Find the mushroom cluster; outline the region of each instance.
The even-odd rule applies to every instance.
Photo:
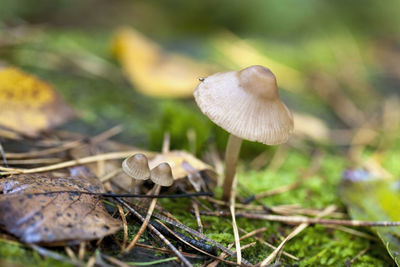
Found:
[[[276,79],[274,75],[269,69],[259,65],[254,65],[239,71],[234,71],[219,73],[200,79],[200,83],[194,91],[194,96],[197,103],[202,112],[206,115],[216,124],[230,133],[225,154],[225,176],[223,188],[223,200],[229,200],[231,192],[232,185],[236,171],[236,167],[240,151],[241,144],[243,139],[259,142],[268,145],[276,145],[286,143],[293,131],[294,124],[291,112],[280,99]]]
[[[143,154],[135,154],[125,159],[122,164],[122,169],[128,176],[132,177],[131,192],[134,192],[135,182],[137,180],[145,180],[150,179],[157,185],[166,187],[172,185],[174,180],[172,175],[172,171],[170,165],[164,162],[156,166],[150,170],[148,161],[147,157]]]

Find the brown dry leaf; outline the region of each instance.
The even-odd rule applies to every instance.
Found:
[[[175,180],[181,179],[187,177],[189,182],[193,186],[196,191],[201,191],[201,189],[206,189],[205,185],[200,172],[206,173],[206,176],[210,178],[215,181],[216,171],[210,166],[198,159],[188,152],[184,151],[175,150],[170,152],[157,154],[155,157],[149,160],[149,165],[150,169],[154,168],[161,163],[166,162],[171,166],[173,176]]]
[[[131,82],[135,85],[140,92],[147,95],[155,97],[191,97],[194,89],[198,83],[198,78],[207,76],[210,72],[208,66],[198,63],[191,59],[182,55],[167,53],[157,44],[144,36],[139,32],[131,28],[120,28],[117,32],[113,41],[112,49],[115,55],[121,63],[123,68]]]
[[[65,192],[42,194],[37,193],[64,191],[80,191],[101,192],[102,187],[98,180],[94,179],[86,179],[79,177],[52,177],[49,175],[19,175],[8,178],[0,179],[0,189],[3,194],[0,194],[0,226],[25,242],[30,243],[42,243],[50,245],[55,245],[71,241],[77,241],[98,239],[107,235],[115,233],[121,226],[121,222],[111,217],[104,207],[101,200],[98,196],[69,192]]]
[[[150,169],[154,168],[161,163],[166,162],[171,166],[173,176],[175,180],[183,178],[188,175],[188,170],[181,166],[185,161],[198,171],[208,170],[214,172],[213,168],[195,157],[191,154],[185,151],[175,150],[166,153],[162,153],[158,154],[153,158],[149,160],[149,165]]]
[[[52,88],[49,84],[33,76],[13,67],[5,67],[0,70],[0,126],[22,133],[29,136],[36,136],[39,132],[59,125],[65,122],[74,115],[73,111]]]

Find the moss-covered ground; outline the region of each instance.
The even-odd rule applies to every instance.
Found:
[[[93,34],[88,37],[84,34],[73,32],[50,32],[42,34],[36,41],[9,48],[6,58],[8,62],[37,75],[52,84],[76,108],[80,115],[80,119],[65,125],[67,129],[93,134],[117,124],[122,124],[126,129],[116,140],[149,149],[156,150],[160,148],[164,131],[170,131],[172,148],[189,149],[190,145],[187,136],[187,129],[194,129],[197,137],[195,150],[198,156],[202,156],[211,144],[216,144],[221,153],[226,141],[226,134],[200,113],[192,101],[158,100],[143,96],[135,92],[123,77],[110,57],[108,42],[109,33]],[[312,154],[317,151],[321,157],[321,165],[317,172],[307,179],[296,189],[261,200],[263,204],[270,206],[288,204],[297,204],[309,208],[322,208],[333,204],[338,206],[340,211],[345,212],[345,208],[339,198],[338,189],[342,173],[349,165],[346,155],[346,148],[340,147],[318,145],[311,143],[298,147],[286,146],[283,162],[277,170],[271,170],[268,165],[269,161],[260,169],[253,171],[249,164],[256,156],[263,152],[271,159],[275,154],[277,149],[245,142],[242,154],[242,162],[239,167],[239,183],[252,193],[262,192],[295,182],[309,167],[313,159]],[[338,230],[312,224],[287,244],[284,250],[298,257],[300,261],[295,261],[282,257],[280,261],[289,266],[345,266],[362,251],[367,250],[362,255],[354,259],[351,266],[395,266],[380,241],[374,241]],[[27,266],[62,266],[67,265],[47,257],[42,257],[27,247],[16,243],[0,241],[0,260]],[[277,246],[293,227],[278,223],[238,218],[238,226],[249,232],[263,226],[268,228],[263,235],[264,239]],[[216,241],[226,245],[234,241],[232,229],[229,218],[202,216],[205,234]],[[94,75],[67,61],[68,53],[97,56],[106,59],[110,67],[110,74]],[[186,200],[178,201],[160,200],[161,205],[189,227],[196,228],[197,224],[190,212],[191,202]],[[382,161],[385,167],[396,176],[400,175],[398,146],[387,151]],[[272,250],[260,244],[243,251],[243,257],[255,263],[267,257]],[[39,60],[48,50],[65,60],[65,65],[56,65]],[[284,92],[282,96],[290,101],[297,97]],[[130,239],[137,230],[137,226],[130,226]],[[245,190],[239,184],[238,194],[244,194]],[[243,244],[256,241],[250,237]],[[322,114],[326,113],[326,107],[322,104]],[[364,227],[358,231],[369,232]],[[144,235],[143,240],[149,237]],[[319,106],[315,104],[312,109]]]

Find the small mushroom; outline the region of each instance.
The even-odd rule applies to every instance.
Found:
[[[151,170],[151,174],[150,177],[153,182],[158,185],[163,186],[170,186],[172,185],[174,180],[172,175],[172,171],[170,165],[167,163],[163,162]]]
[[[268,145],[278,145],[287,141],[293,131],[293,119],[291,113],[284,103],[280,101],[276,79],[273,73],[268,69],[262,66],[254,65],[239,71],[234,71],[217,73],[204,79],[197,87],[194,92],[195,99],[202,112],[210,118],[215,123],[230,133],[225,156],[226,163],[224,184],[223,187],[223,200],[230,200],[231,189],[236,170],[242,139],[259,142]]]
[[[125,159],[122,164],[122,168],[125,173],[129,176],[132,177],[131,192],[134,192],[135,182],[135,180],[146,180],[150,178],[150,170],[147,157],[143,154],[139,153],[131,156]]]

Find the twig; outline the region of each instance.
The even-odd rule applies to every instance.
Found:
[[[211,239],[205,235],[200,233],[197,231],[177,222],[167,217],[163,216],[159,214],[154,214],[153,212],[153,217],[157,218],[174,226],[184,230],[192,235],[196,236],[212,244],[224,252],[233,257],[236,257],[236,253],[233,252],[225,247],[221,244]],[[250,263],[244,259],[242,259],[242,263],[249,265]]]
[[[0,175],[21,174],[30,174],[34,173],[45,172],[60,169],[74,166],[79,165],[95,162],[103,160],[112,160],[123,159],[133,154],[138,153],[142,153],[149,157],[155,154],[152,152],[140,150],[132,150],[130,151],[118,152],[114,152],[95,155],[82,158],[51,165],[36,168],[28,169],[15,169],[1,168],[5,172],[0,172]]]
[[[160,238],[175,254],[182,262],[185,266],[187,266],[191,267],[192,265],[171,243],[171,242],[166,239],[157,229],[150,224],[149,223],[148,228]],[[123,200],[120,198],[115,198],[117,201],[123,205],[131,212],[143,222],[144,222],[145,218]]]
[[[198,231],[201,233],[203,233],[203,227],[199,211],[199,207],[197,202],[196,201],[192,199],[192,203],[194,211],[194,212],[198,226]]]
[[[8,165],[6,156],[2,145],[0,141],[0,153],[3,160],[4,165],[7,167],[9,167]]]
[[[287,216],[275,215],[263,214],[245,213],[239,212],[241,213],[236,213],[236,217],[242,217],[252,219],[256,219],[272,221],[276,221],[293,224],[300,224],[304,223],[315,224],[340,225],[353,226],[376,227],[387,227],[400,226],[400,221],[371,221],[349,220],[325,219],[319,219],[309,218],[301,216]],[[231,216],[230,212],[219,211],[215,212],[204,212],[200,211],[200,214],[208,216]]]
[[[145,219],[142,224],[138,232],[134,238],[125,250],[125,252],[129,252],[135,245],[145,230],[148,224],[154,209],[157,202],[157,198],[153,198],[151,202],[148,209]],[[158,195],[160,191],[161,187],[160,185],[155,185],[154,192],[153,196],[154,195]]]
[[[86,251],[86,243],[85,241],[81,241],[80,244],[78,254],[78,259],[81,261],[83,261],[85,257]]]
[[[123,251],[125,250],[128,236],[128,227],[126,217],[122,207],[120,204],[117,204],[117,207],[121,218],[123,223],[123,241],[121,247],[121,251]]]
[[[20,165],[47,164],[52,164],[57,163],[61,161],[61,159],[57,158],[36,158],[32,159],[17,159],[13,160],[13,159],[6,161],[2,160],[0,163],[5,163],[6,166],[7,163],[11,165]]]
[[[359,257],[363,255],[368,251],[370,247],[369,246],[367,247],[358,253],[355,257],[350,260],[350,264],[353,264]]]
[[[297,235],[305,229],[309,224],[307,223],[302,223],[295,228],[281,243],[269,256],[260,263],[260,266],[265,266],[271,263],[274,259],[280,252],[288,241]],[[337,208],[334,206],[329,206],[318,215],[317,214],[317,218],[319,218],[327,215],[335,210]]]
[[[178,235],[161,222],[162,221],[157,220],[170,234],[174,236],[179,240],[185,244],[202,253],[208,256],[213,258],[217,259],[219,258],[199,248],[198,247],[191,244],[185,240],[181,238],[182,237]],[[230,264],[237,265],[233,262],[227,261],[222,259],[220,259],[220,260]]]

